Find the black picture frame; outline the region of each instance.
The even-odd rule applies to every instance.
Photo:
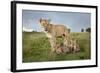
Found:
[[[37,71],[48,70],[63,69],[67,69],[82,68],[97,67],[98,65],[98,48],[97,50],[98,46],[97,48],[98,44],[97,41],[98,43],[98,36],[97,38],[98,34],[97,33],[98,33],[97,29],[98,31],[98,7],[97,6],[83,5],[79,5],[69,4],[65,4],[51,3],[36,2],[19,1],[11,1],[11,70],[12,72],[16,72],[31,71]],[[17,22],[16,21],[17,15],[16,17],[16,12],[17,4],[24,4],[35,5],[33,4],[38,5],[43,5],[56,6],[71,7],[77,7],[88,8],[92,8],[96,9],[96,20],[95,18],[96,22],[96,26],[95,24],[96,28],[96,35],[95,34],[96,38],[95,37],[96,41],[96,44],[95,42],[96,46],[95,49],[96,47],[96,54],[95,58],[96,62],[95,60],[95,65],[90,65],[78,66],[64,67],[59,67],[45,68],[31,69],[25,69],[17,70],[16,67],[17,67],[16,62],[17,64],[16,57],[16,34],[17,36],[16,31],[17,29],[16,24]]]

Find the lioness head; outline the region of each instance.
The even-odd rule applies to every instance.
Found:
[[[40,18],[40,24],[45,27],[49,25],[47,24],[50,24],[50,19],[44,19]]]
[[[48,27],[50,23],[50,19],[44,19],[40,18],[40,21],[39,21],[41,25],[45,30],[46,32],[48,28],[46,27]]]

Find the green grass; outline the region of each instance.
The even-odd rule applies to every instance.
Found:
[[[55,54],[50,54],[50,44],[48,39],[44,33],[34,32],[23,32],[23,54],[22,52],[23,56],[23,62],[36,62],[51,61],[57,61],[72,60],[80,60],[89,59],[91,58],[91,54],[90,50],[91,52],[90,45],[90,34],[85,32],[81,33],[71,33],[71,35],[73,39],[77,39],[79,45],[81,50],[80,51],[80,52],[72,54],[73,53],[67,54],[60,54],[58,55],[54,53]]]

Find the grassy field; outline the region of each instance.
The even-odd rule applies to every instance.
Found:
[[[91,58],[91,54],[90,50],[91,52],[90,41],[90,34],[86,32],[78,33],[71,33],[72,38],[74,38],[78,40],[78,44],[79,44],[81,50],[80,51],[80,52],[72,54],[73,53],[67,54],[59,54],[61,55],[53,54],[51,56],[50,51],[50,44],[48,39],[44,33],[34,32],[23,32],[23,54],[22,52],[23,56],[23,62],[36,62],[51,61],[57,61],[72,60],[80,60],[89,59]]]

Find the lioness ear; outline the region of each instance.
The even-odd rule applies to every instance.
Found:
[[[42,18],[40,18],[40,23],[42,20]]]

